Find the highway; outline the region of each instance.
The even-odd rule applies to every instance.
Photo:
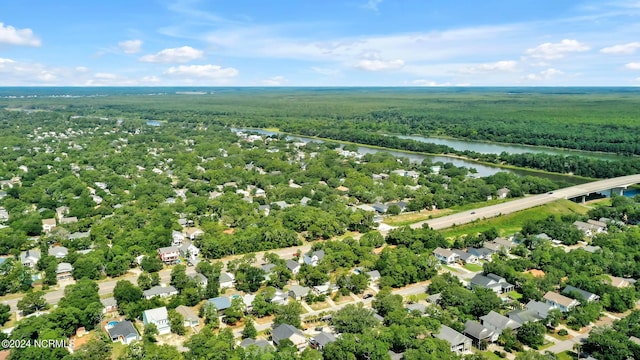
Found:
[[[595,192],[618,188],[640,183],[640,174],[592,182],[561,189],[548,193],[544,194],[529,196],[504,203],[483,207],[433,219],[422,221],[411,225],[412,228],[420,228],[426,223],[432,228],[437,230],[468,223],[475,221],[507,214],[546,204],[561,199],[568,199],[590,194]]]

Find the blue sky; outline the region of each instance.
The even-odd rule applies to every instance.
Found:
[[[640,86],[640,0],[561,1],[555,0],[275,0],[120,0],[98,1],[76,0],[2,0],[0,4],[0,86],[42,85],[108,86],[426,86]]]

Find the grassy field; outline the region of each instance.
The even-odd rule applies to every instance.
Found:
[[[483,266],[482,265],[474,264],[465,264],[463,267],[468,270],[471,271],[475,272],[477,271],[481,271],[483,270]]]
[[[566,200],[560,200],[537,207],[506,215],[490,219],[478,221],[468,224],[453,227],[442,231],[444,237],[456,237],[464,235],[477,233],[488,230],[494,227],[499,231],[500,235],[508,235],[520,231],[525,220],[541,220],[551,215],[578,214],[584,214],[590,209],[582,205]]]

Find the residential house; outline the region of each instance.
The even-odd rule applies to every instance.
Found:
[[[224,272],[220,274],[219,279],[220,289],[226,288],[230,288],[234,286],[235,278],[235,277],[232,273],[226,272]]]
[[[492,256],[492,255],[496,252],[492,250],[484,247],[480,248],[476,248],[471,247],[467,248],[467,252],[475,256],[480,260],[485,260],[490,261]]]
[[[462,334],[451,328],[445,325],[441,325],[439,333],[432,335],[436,338],[447,341],[450,345],[450,350],[455,353],[459,355],[471,351],[472,340]]]
[[[606,222],[601,221],[597,220],[596,220],[591,219],[587,220],[587,223],[594,226],[597,232],[605,232],[608,226]]]
[[[203,288],[206,288],[208,284],[208,278],[202,274],[200,273],[196,273],[188,275],[191,279],[195,280],[198,285]]]
[[[77,232],[69,234],[67,237],[68,240],[75,240],[84,239],[90,237],[90,232],[88,231],[86,232]]]
[[[54,246],[56,247],[51,247],[47,250],[49,255],[58,258],[56,259],[61,259],[67,256],[69,251],[67,247],[61,246]]]
[[[543,297],[546,303],[553,306],[558,308],[563,312],[567,312],[574,307],[580,305],[579,301],[562,295],[551,291],[548,291]]]
[[[166,307],[161,307],[153,309],[143,311],[143,321],[144,325],[153,324],[157,327],[159,335],[162,335],[170,333],[170,326],[169,322],[168,313]]]
[[[185,235],[182,232],[173,230],[172,233],[172,246],[180,247],[183,243],[185,239]]]
[[[438,294],[434,294],[427,297],[427,301],[432,304],[438,304],[440,301],[442,297],[441,293],[436,293]]]
[[[4,222],[8,221],[10,216],[9,215],[8,211],[3,207],[0,207],[0,222]]]
[[[200,251],[199,248],[194,245],[190,242],[184,242],[179,248],[180,255],[186,259],[186,260],[192,264],[196,264],[199,260]]]
[[[105,314],[111,312],[117,311],[118,309],[117,302],[114,297],[111,297],[103,299],[100,300],[103,306],[103,308],[102,313]]]
[[[445,249],[438,247],[432,252],[435,257],[440,261],[445,264],[451,264],[456,262],[459,260],[459,256],[454,252],[449,249]]]
[[[278,346],[282,340],[289,339],[300,351],[306,347],[307,343],[306,337],[304,335],[300,330],[288,324],[282,324],[272,330],[271,335],[273,343]]]
[[[198,326],[200,322],[200,318],[197,315],[193,310],[192,308],[182,305],[180,305],[174,309],[176,312],[183,316],[184,322],[184,326],[187,327],[193,327]]]
[[[310,288],[299,285],[292,285],[289,289],[288,293],[290,297],[294,298],[294,299],[299,301],[306,297],[309,293],[310,292]]]
[[[507,314],[508,317],[513,320],[522,324],[529,322],[536,322],[541,321],[547,318],[548,314],[554,307],[546,303],[540,302],[534,300],[530,300],[525,307],[525,309],[513,311]]]
[[[162,261],[166,264],[176,264],[179,258],[179,249],[174,246],[170,246],[172,247],[167,247],[159,248],[158,251],[159,256],[161,260]]]
[[[268,349],[273,349],[273,345],[266,340],[262,339],[256,340],[249,338],[247,338],[242,340],[238,345],[246,349],[250,347],[251,346],[255,346],[259,348],[263,351],[267,350]]]
[[[62,262],[57,265],[56,272],[56,277],[58,281],[66,280],[68,279],[72,279],[73,277],[72,275],[73,267],[70,263]]]
[[[502,188],[497,190],[497,196],[499,199],[503,199],[507,197],[510,192],[510,191],[508,188],[504,187]]]
[[[248,313],[252,311],[253,309],[253,301],[255,300],[256,296],[255,294],[245,294],[242,298],[245,308],[245,312]]]
[[[481,274],[477,274],[470,280],[469,285],[471,289],[478,287],[492,290],[497,294],[512,291],[514,288],[514,286],[506,281],[507,280],[494,274],[483,275]]]
[[[287,259],[289,260],[286,260],[286,265],[287,267],[294,275],[298,273],[300,269],[300,264],[297,262],[291,259]]]
[[[264,271],[265,275],[265,280],[269,280],[272,273],[276,265],[272,263],[268,263],[261,265],[260,269],[261,268]]]
[[[577,293],[581,296],[588,302],[598,301],[601,297],[595,294],[575,287],[568,285],[570,286],[567,286],[563,289],[562,294],[572,296],[572,293]]]
[[[20,258],[23,265],[33,269],[41,258],[41,251],[38,249],[31,249],[21,253]]]
[[[588,222],[576,221],[572,224],[580,230],[586,235],[584,236],[590,237],[596,234],[606,232],[606,224],[598,221],[590,220],[597,224],[590,223]]]
[[[632,284],[626,279],[622,278],[613,276],[609,276],[610,280],[610,281],[607,282],[612,286],[618,288],[623,288],[628,287]]]
[[[375,283],[379,280],[381,276],[378,270],[374,270],[372,271],[366,272],[366,276],[367,274],[369,277],[369,284],[371,284]]]
[[[326,345],[332,342],[335,342],[336,340],[335,336],[333,334],[325,332],[320,332],[320,333],[316,335],[310,340],[310,344],[312,348],[319,350],[323,350]]]
[[[325,254],[324,250],[318,250],[311,253],[304,255],[303,260],[305,264],[313,266],[317,266],[320,261],[324,258]]]
[[[54,218],[51,218],[47,219],[42,219],[42,225],[43,231],[44,233],[48,233],[53,230],[56,226],[56,219]]]
[[[412,303],[414,304],[410,304],[406,305],[405,309],[409,312],[416,311],[422,315],[426,314],[427,308],[424,304],[416,303]]]
[[[492,343],[498,340],[498,334],[494,331],[486,327],[475,321],[469,320],[465,322],[465,326],[464,335],[470,338],[474,346],[479,347],[481,342]]]
[[[279,305],[286,305],[288,302],[289,297],[288,294],[283,291],[277,288],[273,296],[270,300],[271,303]]]
[[[131,344],[134,341],[140,340],[140,336],[138,332],[134,326],[130,321],[119,321],[115,325],[107,326],[106,329],[112,342],[120,341],[122,344],[127,345]]]
[[[194,240],[199,237],[203,235],[204,235],[204,231],[198,228],[194,227],[188,227],[184,228],[184,233],[187,238],[191,240]]]
[[[67,224],[76,223],[78,222],[78,218],[76,217],[64,217],[59,220],[60,224]]]
[[[176,288],[172,286],[169,286],[165,287],[157,285],[147,290],[143,290],[143,295],[146,299],[150,299],[157,296],[162,298],[167,297],[178,294],[178,292]]]
[[[384,214],[387,212],[389,206],[386,204],[378,203],[374,203],[376,204],[371,205],[372,207],[377,213]]]
[[[456,254],[461,261],[466,264],[478,264],[479,260],[478,257],[465,251],[457,249],[453,249],[452,252]]]
[[[498,313],[494,311],[490,311],[487,315],[480,317],[481,323],[483,326],[495,332],[498,336],[505,330],[503,329],[509,328],[515,331],[522,326],[522,324],[505,316]]]
[[[312,290],[315,294],[320,295],[327,295],[331,294],[334,290],[337,290],[337,286],[330,283],[331,282],[326,282],[325,284],[314,286],[313,285]]]
[[[220,314],[230,307],[232,303],[230,298],[226,296],[220,296],[218,297],[209,299],[208,302],[213,304],[216,308]]]

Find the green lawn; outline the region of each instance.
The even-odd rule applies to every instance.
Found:
[[[576,354],[573,352],[567,351],[563,351],[565,352],[559,353],[555,356],[557,360],[574,360],[578,358]]]
[[[485,351],[483,352],[479,352],[488,360],[502,360],[502,358],[490,351]]]
[[[524,296],[516,291],[512,291],[508,293],[509,297],[517,301],[518,300],[519,300]]]
[[[581,214],[585,214],[589,209],[586,207],[568,200],[559,200],[548,204],[486,220],[480,220],[468,224],[456,226],[441,231],[445,237],[456,237],[468,234],[473,234],[485,231],[494,227],[499,230],[500,235],[509,235],[521,230],[523,223],[527,220],[540,220],[544,219],[550,215]]]
[[[483,266],[482,265],[474,264],[466,264],[462,266],[469,271],[478,272],[476,271],[481,271],[483,270]]]

